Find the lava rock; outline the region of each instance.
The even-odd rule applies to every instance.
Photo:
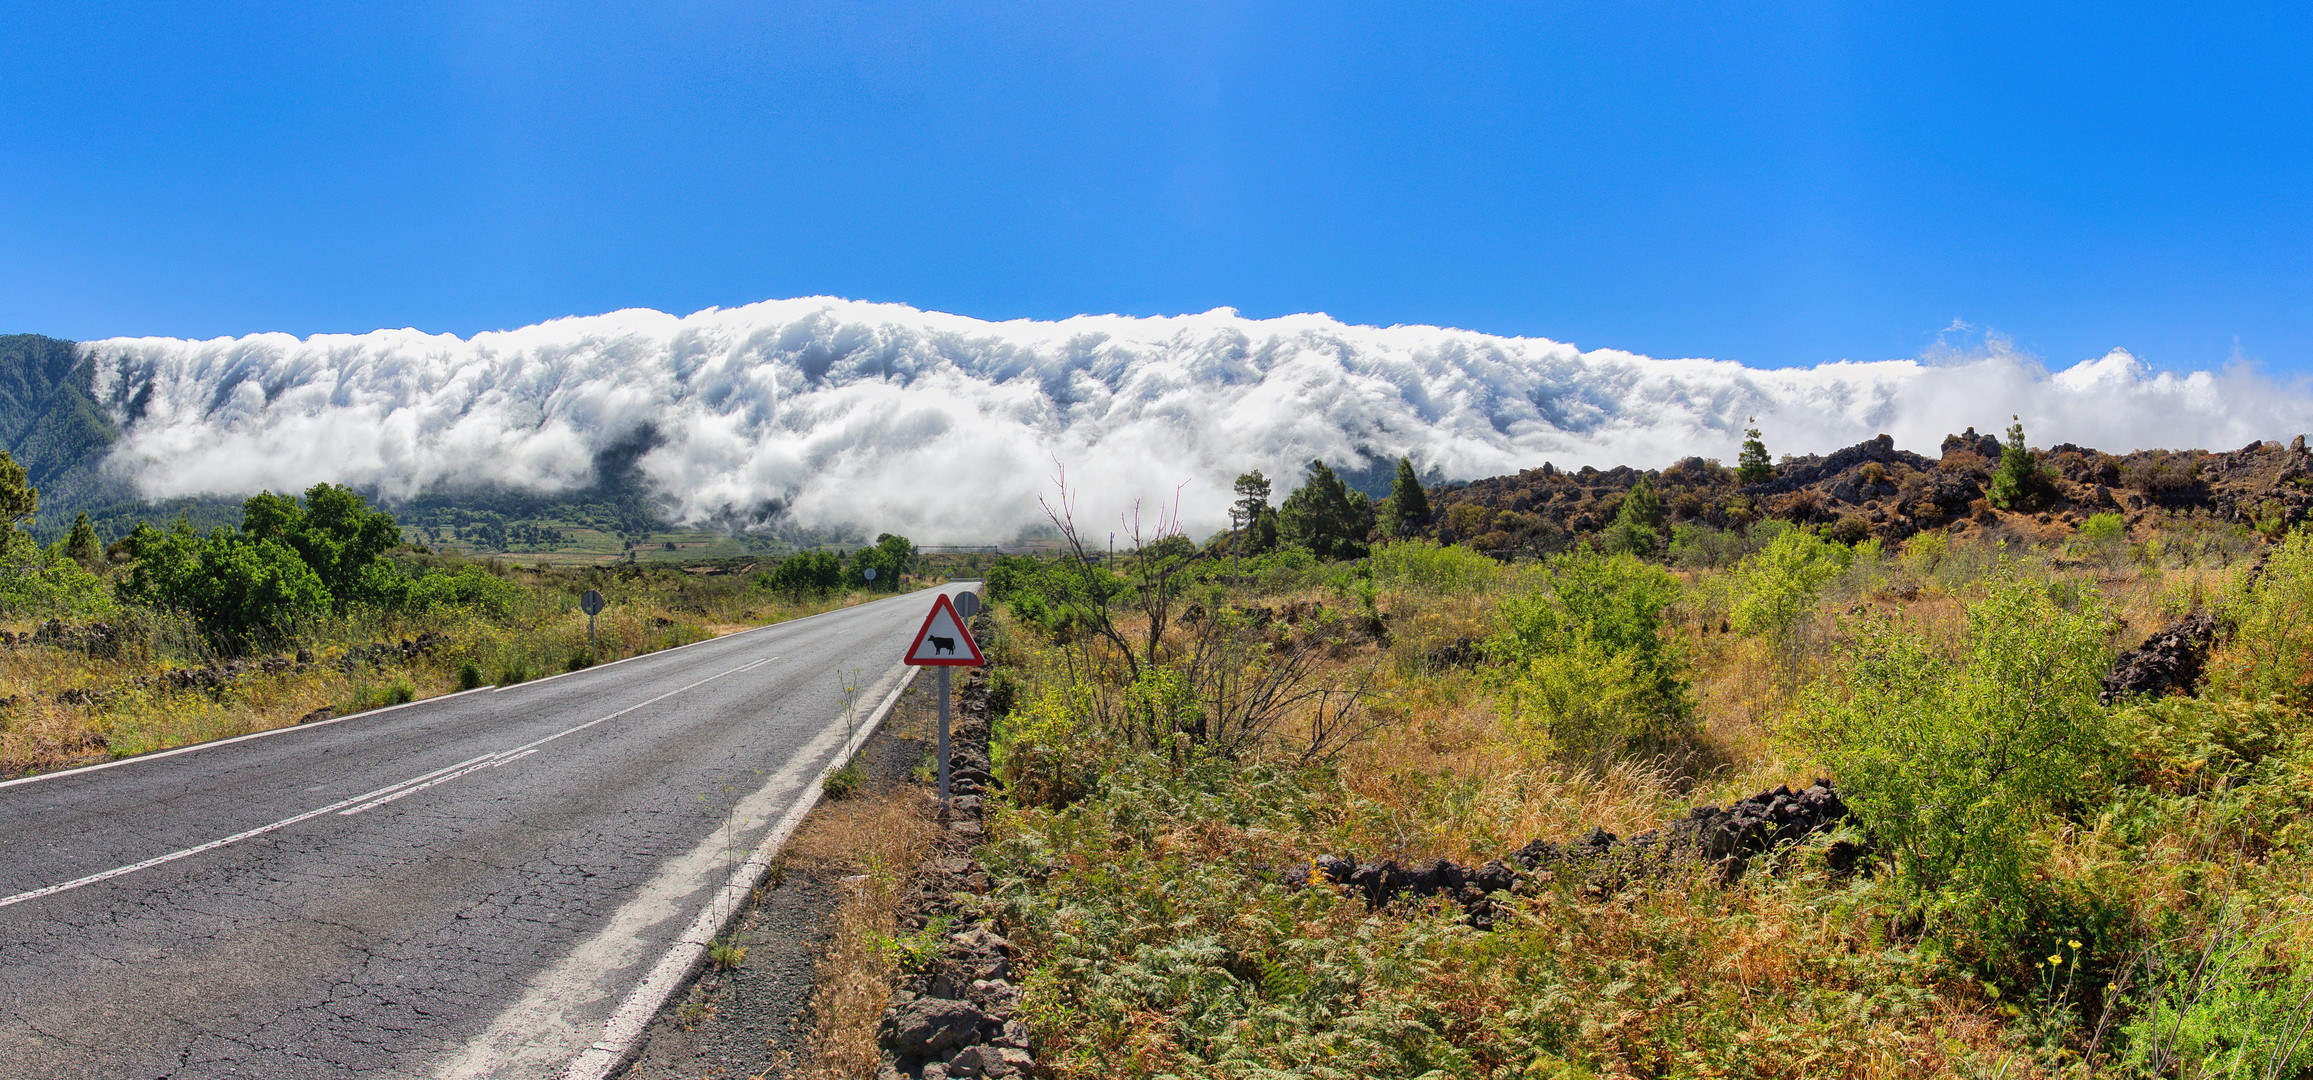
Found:
[[[878,1040],[884,1048],[904,1057],[945,1057],[956,1049],[973,1041],[981,1025],[989,1019],[979,1008],[966,1001],[935,997],[923,997],[887,1010],[878,1029]]]

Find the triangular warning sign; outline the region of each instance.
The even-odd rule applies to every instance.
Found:
[[[903,662],[910,665],[937,666],[983,666],[985,660],[948,596],[940,593],[936,598],[932,609],[903,658]]]

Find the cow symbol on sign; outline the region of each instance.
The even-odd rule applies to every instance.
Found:
[[[948,596],[938,595],[920,629],[903,655],[903,662],[912,665],[941,666],[978,666],[986,663],[965,622]]]

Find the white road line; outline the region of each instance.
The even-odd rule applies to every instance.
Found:
[[[439,703],[472,694],[495,692],[496,687],[479,688],[307,723],[286,726],[227,738],[196,743],[168,750],[136,755],[111,761],[0,781],[0,788],[29,784],[70,777],[141,762],[146,762],[291,732],[311,730],[353,719],[374,717],[383,713]]]
[[[573,672],[568,672],[506,687],[488,686],[318,721],[291,725],[93,764],[0,781],[0,788],[43,782],[205,750],[264,737],[313,730],[347,720],[369,718],[392,711],[434,704],[470,694],[491,693],[544,683]],[[588,672],[655,657],[662,658],[679,650],[729,641],[759,631],[790,627],[812,620],[861,612],[875,604],[890,603],[918,594],[913,592],[852,607],[838,608],[808,616],[757,626],[677,647],[637,655],[583,669]],[[926,591],[938,592],[938,587]]]
[[[877,681],[877,691],[897,680],[877,710],[848,742],[843,726],[830,724],[789,756],[786,764],[732,808],[733,817],[752,826],[777,816],[761,843],[737,867],[731,867],[730,837],[723,829],[701,840],[690,852],[667,860],[613,912],[605,926],[533,980],[524,996],[503,1010],[489,1028],[469,1041],[463,1052],[439,1065],[435,1077],[462,1079],[554,1076],[593,1080],[624,1060],[665,1001],[699,965],[714,937],[738,911],[820,793],[818,782],[850,757],[893,707],[913,670],[896,664]],[[670,940],[658,926],[675,918],[702,890],[713,890],[702,910]],[[623,983],[643,963],[652,964],[638,985]],[[831,754],[817,774],[806,774],[810,765]],[[650,952],[667,949],[653,964]]]
[[[354,814],[437,784],[529,755],[547,743],[597,725],[729,675],[749,671],[778,658],[770,656],[735,667],[604,716],[508,750],[480,756],[288,818],[185,849],[47,887],[0,899],[0,908],[61,893],[200,854],[263,835],[331,812]]]
[[[909,666],[881,705],[833,757],[764,838],[747,861],[735,868],[724,885],[648,975],[629,993],[606,1022],[601,1037],[572,1060],[564,1073],[564,1080],[602,1080],[636,1054],[649,1027],[670,998],[705,961],[714,940],[741,914],[755,887],[767,877],[773,860],[819,801],[826,778],[850,762],[880,726],[921,668]]]

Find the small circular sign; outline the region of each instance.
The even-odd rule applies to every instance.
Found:
[[[871,566],[863,569],[862,573],[863,579],[871,582],[877,577],[877,569]]]
[[[605,599],[599,591],[590,589],[585,592],[580,599],[580,604],[582,611],[591,617],[599,613],[605,607]]]
[[[961,618],[968,620],[972,618],[982,610],[982,603],[977,593],[966,591],[953,596],[953,605]]]

